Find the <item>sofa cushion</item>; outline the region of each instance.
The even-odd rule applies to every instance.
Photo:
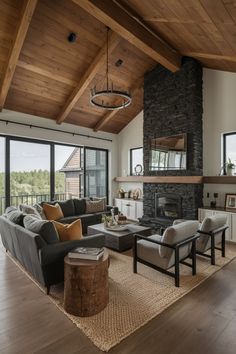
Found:
[[[73,222],[79,218],[81,217],[78,215],[74,215],[76,216],[69,216],[61,218],[58,220],[57,221],[64,224],[69,224]]]
[[[57,202],[55,205],[51,205],[47,203],[43,203],[43,210],[48,220],[57,220],[64,217],[62,210],[59,204]]]
[[[86,210],[86,200],[84,198],[80,199],[74,198],[76,199],[73,199],[75,210],[75,215],[85,214]]]
[[[73,240],[78,240],[82,239],[83,235],[82,234],[82,226],[81,221],[82,220],[78,219],[73,222],[74,223],[68,224],[63,224],[59,222],[55,221],[53,222],[55,226],[59,236],[59,238],[61,242]]]
[[[86,200],[86,213],[93,213],[100,212],[104,211],[104,201],[100,199],[101,200],[94,201],[90,201]]]
[[[60,206],[63,213],[64,217],[70,216],[74,216],[75,214],[75,208],[74,203],[72,199],[69,199],[65,201],[59,201],[58,203]]]
[[[11,211],[8,210],[8,213],[6,209],[6,215],[7,219],[15,224],[22,226],[24,226],[23,222],[25,215],[25,214],[20,211],[16,209],[15,211],[14,209]]]
[[[48,221],[40,219],[39,218],[32,215],[26,215],[24,219],[24,225],[26,229],[30,231],[40,235],[44,240],[47,244],[53,244],[58,242],[59,240],[57,231],[52,221]]]
[[[29,205],[25,204],[20,204],[18,208],[19,208],[19,210],[25,214],[31,214],[42,217],[40,215],[34,206]]]

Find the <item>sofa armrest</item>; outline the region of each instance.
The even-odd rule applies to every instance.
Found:
[[[41,265],[45,265],[53,263],[64,258],[68,253],[69,252],[75,248],[80,247],[104,247],[105,243],[105,236],[102,234],[97,234],[90,236],[86,236],[80,240],[76,240],[61,242],[55,243],[57,244],[48,245],[41,249],[40,252],[40,259]]]

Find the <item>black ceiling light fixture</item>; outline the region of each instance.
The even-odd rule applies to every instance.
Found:
[[[76,41],[77,37],[76,33],[72,32],[68,35],[68,38],[67,36],[68,41],[72,43]]]
[[[118,110],[127,107],[131,104],[132,98],[130,92],[123,90],[118,90],[113,88],[113,82],[109,78],[109,70],[108,55],[109,51],[108,49],[109,35],[108,37],[109,32],[109,28],[107,26],[107,46],[106,75],[105,79],[100,84],[101,89],[97,89],[96,85],[91,89],[90,102],[92,105],[101,108],[111,110]],[[115,66],[120,66],[123,61],[118,59],[119,64]],[[105,85],[104,83],[105,80]]]

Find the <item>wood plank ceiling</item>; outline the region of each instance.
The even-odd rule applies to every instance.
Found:
[[[143,75],[160,63],[174,72],[180,65],[181,56],[186,55],[197,59],[206,67],[221,70],[236,72],[236,0],[154,0],[150,1],[130,0],[37,0],[0,0],[0,107],[52,119],[59,123],[64,122],[114,133],[120,132],[143,108]],[[90,88],[105,78],[106,42],[106,26],[111,27],[110,38],[109,68],[113,82],[119,88],[132,89],[133,100],[131,106],[117,112],[98,109],[91,106],[89,102]],[[70,32],[77,33],[77,42],[69,43],[67,39]],[[115,64],[119,58],[124,62],[118,68]]]

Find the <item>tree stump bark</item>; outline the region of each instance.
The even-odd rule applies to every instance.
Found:
[[[105,308],[109,300],[108,276],[109,258],[108,251],[105,249],[104,255],[97,261],[73,259],[66,256],[64,260],[64,309],[70,314],[83,317],[91,316],[97,314]]]

